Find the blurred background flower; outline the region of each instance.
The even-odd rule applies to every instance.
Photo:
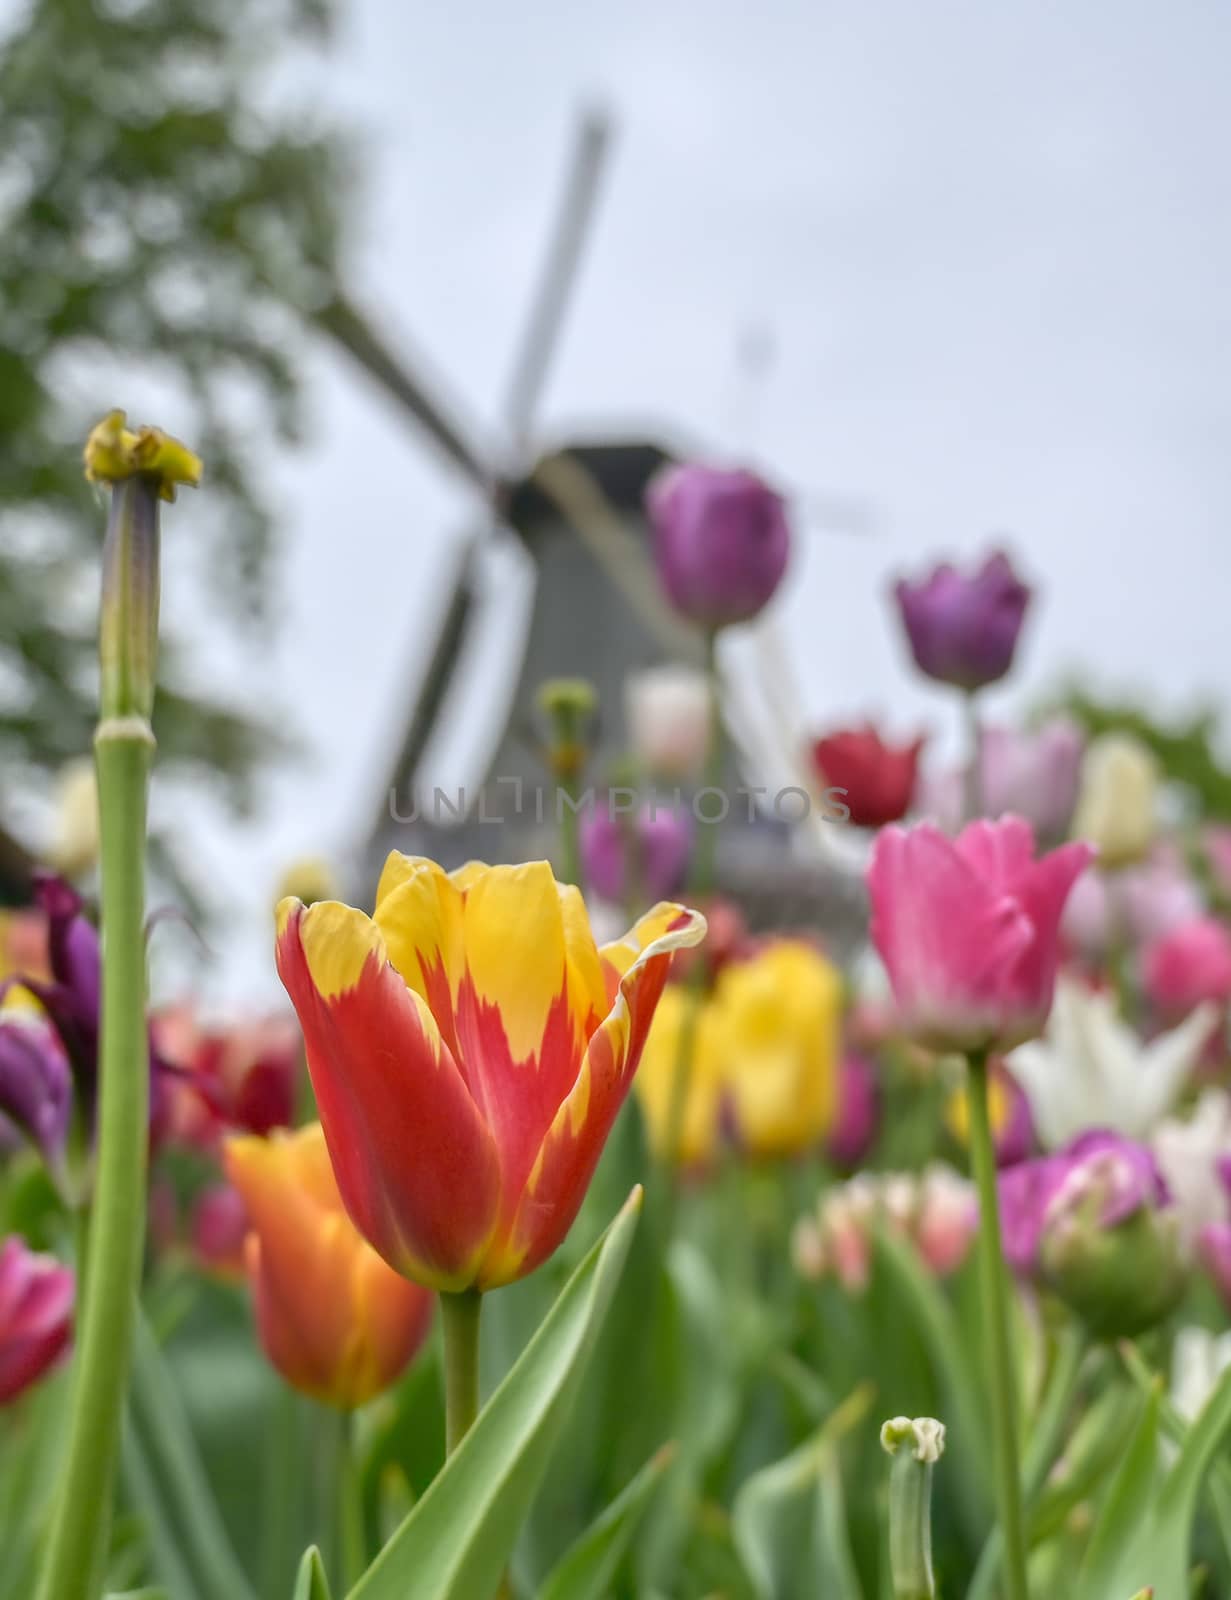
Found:
[[[71,1341],[75,1289],[73,1272],[47,1256],[31,1251],[20,1237],[10,1235],[0,1246],[0,1405],[7,1404],[42,1377],[65,1355]]]

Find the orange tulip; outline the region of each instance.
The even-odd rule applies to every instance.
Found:
[[[340,1191],[359,1230],[392,1266],[432,1288],[450,1292],[503,1285],[531,1272],[559,1246],[576,1215],[611,1127],[629,1089],[674,949],[701,941],[705,919],[675,904],[659,904],[618,943],[597,949],[579,890],[556,882],[547,863],[489,867],[475,862],[449,875],[433,862],[394,852],[381,875],[373,917],[339,903],[283,901],[278,910],[277,964],[305,1032],[308,1063]]]
[[[292,1133],[276,1132],[269,1140],[250,1135],[229,1140],[224,1151],[227,1174],[242,1196],[251,1224],[244,1248],[261,1342],[272,1364],[291,1385],[325,1403],[347,1409],[363,1404],[394,1382],[426,1339],[433,1310],[433,1295],[394,1272],[358,1234],[343,1208],[319,1122]]]

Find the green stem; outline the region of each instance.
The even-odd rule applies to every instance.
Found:
[[[293,1581],[293,1553],[298,1551],[297,1537],[304,1486],[302,1475],[304,1456],[298,1394],[287,1385],[279,1383],[276,1389],[265,1425],[261,1505],[261,1593],[275,1596],[289,1590]]]
[[[963,715],[967,755],[967,762],[964,773],[963,821],[967,823],[976,819],[982,814],[983,800],[980,765],[981,751],[981,738],[976,691],[967,691],[963,696]]]
[[[933,1600],[935,1593],[931,1554],[931,1464],[917,1461],[909,1448],[902,1447],[894,1459],[891,1471],[889,1497],[889,1536],[890,1562],[895,1600]]]
[[[451,1456],[474,1421],[479,1411],[479,1340],[482,1297],[478,1290],[468,1290],[457,1293],[440,1293],[444,1341],[445,1408],[446,1412],[446,1453]]]
[[[717,631],[707,634],[705,649],[705,668],[710,690],[710,722],[706,759],[703,776],[703,789],[721,790],[724,776],[725,750],[725,726],[722,714],[721,683],[717,657]],[[714,891],[718,824],[697,817],[698,834],[692,861],[689,888],[694,896],[705,896]]]
[[[367,1563],[362,1491],[362,1473],[355,1449],[355,1417],[353,1412],[342,1412],[339,1417],[339,1433],[337,1454],[338,1542],[343,1591],[347,1593],[356,1585],[366,1569]]]
[[[1026,1573],[1026,1549],[1016,1433],[1016,1408],[1009,1317],[1009,1296],[1000,1234],[995,1157],[989,1110],[987,1057],[980,1054],[969,1059],[969,1094],[971,1114],[971,1151],[979,1202],[979,1270],[990,1387],[999,1517],[1004,1543],[1004,1559],[1007,1600],[1029,1600]]]
[[[561,881],[581,887],[582,881],[580,858],[578,809],[579,801],[579,782],[574,776],[559,779],[559,785],[564,797],[564,804],[557,799],[559,814],[561,850]]]
[[[687,1107],[699,1010],[704,1001],[702,990],[707,976],[703,957],[695,953],[689,981],[690,1004],[680,1030],[668,1104],[664,1145],[667,1201],[664,1214],[663,1240],[670,1238],[678,1170],[677,1155]],[[703,786],[708,789],[721,789],[725,757],[725,727],[722,716],[721,687],[717,661],[717,632],[711,632],[706,638],[706,667],[710,688],[710,727]],[[698,835],[691,866],[689,890],[694,897],[706,897],[714,888],[717,824],[698,819]]]
[[[72,1420],[40,1593],[44,1600],[89,1600],[98,1593],[128,1376],[135,1304],[143,1249],[148,1118],[148,1051],[145,1016],[144,869],[146,794],[153,737],[138,719],[102,722],[96,741],[101,831],[103,961],[97,1185],[89,1236],[90,1265],[79,1327]]]
[[[1056,1458],[1077,1387],[1083,1361],[1089,1345],[1084,1329],[1078,1324],[1072,1324],[1062,1335],[1036,1422],[1028,1441],[1023,1463],[1023,1496],[1027,1509],[1032,1509]],[[984,1600],[991,1595],[1000,1567],[1003,1545],[1000,1528],[994,1528],[984,1543],[966,1600]]]

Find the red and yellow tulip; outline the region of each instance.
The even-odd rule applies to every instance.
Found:
[[[343,1206],[319,1122],[290,1134],[277,1131],[269,1139],[249,1135],[229,1140],[224,1153],[228,1175],[242,1198],[250,1224],[244,1250],[261,1342],[270,1361],[289,1384],[324,1403],[347,1409],[363,1404],[393,1383],[426,1339],[434,1304],[432,1294],[394,1272],[358,1234]]]
[[[373,916],[339,903],[284,900],[278,908],[277,965],[304,1030],[309,1067],[338,1184],[349,1213],[368,1241],[399,1271],[436,1290],[489,1289],[523,1277],[553,1253],[576,1216],[611,1126],[631,1084],[674,949],[700,942],[706,928],[702,916],[672,903],[656,906],[621,942],[596,948],[580,891],[557,883],[547,863],[489,867],[475,862],[449,875],[433,862],[394,852],[381,873]]]

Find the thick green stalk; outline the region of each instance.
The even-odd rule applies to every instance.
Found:
[[[725,725],[722,714],[721,685],[717,656],[717,632],[707,635],[705,665],[710,694],[710,721],[706,759],[703,776],[703,790],[722,790],[725,758]],[[697,838],[692,860],[689,887],[693,896],[704,896],[714,891],[718,822],[697,817]]]
[[[474,1421],[479,1411],[479,1340],[482,1297],[478,1290],[467,1290],[457,1293],[440,1293],[444,1340],[445,1409],[446,1413],[446,1452],[451,1456]]]
[[[981,769],[981,735],[976,691],[966,691],[963,696],[963,710],[967,760],[963,776],[963,822],[971,822],[982,814],[983,804]]]
[[[143,1249],[148,1128],[148,1053],[145,1013],[144,870],[147,780],[153,740],[143,719],[104,719],[96,737],[101,836],[103,963],[97,1181],[89,1238],[89,1269],[78,1333],[73,1410],[66,1458],[51,1529],[41,1591],[42,1600],[92,1600],[100,1586],[129,1365],[135,1305]]]
[[[355,1417],[353,1412],[342,1412],[339,1418],[340,1428],[337,1457],[338,1543],[343,1591],[347,1593],[357,1584],[367,1565],[362,1492],[362,1473],[355,1447]]]
[[[1031,1512],[1056,1457],[1078,1385],[1083,1361],[1089,1347],[1088,1336],[1080,1324],[1073,1323],[1062,1335],[1036,1422],[1030,1435],[1023,1460],[1023,1496],[1026,1509]],[[997,1527],[990,1532],[981,1553],[965,1600],[989,1600],[998,1577],[1003,1549],[1001,1530]]]
[[[704,1002],[702,992],[705,980],[705,964],[699,954],[695,954],[688,988],[694,1003],[689,1006],[680,1029],[667,1112],[664,1147],[670,1189],[673,1193],[678,1163],[678,1151],[686,1113],[692,1070],[699,1009]],[[717,661],[717,633],[710,633],[706,642],[706,667],[710,690],[710,727],[703,783],[705,789],[722,789],[725,757],[725,726],[722,715],[721,686]],[[691,865],[689,888],[694,900],[710,894],[714,887],[718,823],[697,819],[698,832]],[[669,1224],[662,1237],[670,1239]],[[667,1224],[673,1207],[668,1204]]]
[[[1009,1321],[1009,1295],[1000,1232],[996,1167],[989,1109],[987,1057],[975,1056],[969,1060],[970,1144],[979,1201],[979,1270],[995,1452],[997,1502],[1004,1545],[1005,1600],[1029,1600],[1026,1573],[1026,1548],[1016,1433],[1015,1384]]]
[[[582,886],[579,840],[579,784],[577,778],[563,776],[558,783],[564,799],[557,799],[560,829],[561,855],[561,878],[564,883]]]

